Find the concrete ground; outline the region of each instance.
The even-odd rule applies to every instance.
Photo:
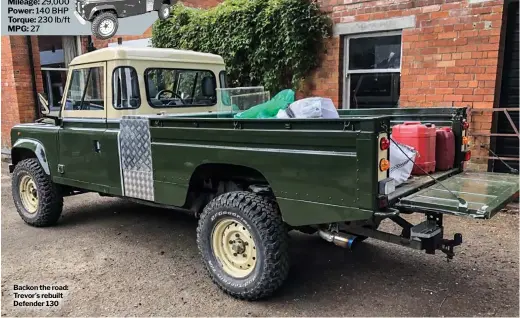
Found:
[[[446,233],[462,232],[465,243],[458,248],[456,258],[448,264],[443,254],[430,255],[370,239],[361,244],[353,251],[347,251],[325,242],[314,236],[292,233],[290,242],[292,263],[289,277],[282,289],[269,299],[255,302],[238,301],[220,292],[206,275],[195,244],[196,220],[190,216],[168,210],[140,206],[118,199],[102,198],[95,193],[66,198],[63,216],[56,227],[40,229],[25,225],[13,206],[9,176],[4,162],[2,166],[1,225],[2,316],[317,316],[519,316],[519,274],[518,213],[500,213],[491,220],[479,221],[457,217],[445,217]],[[13,284],[68,284],[70,290],[59,307],[34,310],[13,307]],[[385,229],[392,230],[393,226],[386,224]]]

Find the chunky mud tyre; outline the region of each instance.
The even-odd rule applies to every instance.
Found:
[[[238,299],[253,300],[268,297],[282,285],[289,272],[288,235],[275,201],[249,192],[230,192],[221,195],[210,202],[205,208],[200,218],[197,230],[197,242],[200,253],[208,273],[215,284],[226,293]]]
[[[93,19],[92,24],[92,33],[97,39],[104,40],[112,38],[116,33],[118,29],[118,18],[114,13],[110,12],[102,12]]]
[[[63,197],[58,186],[52,182],[50,178],[45,172],[36,158],[30,158],[22,161],[17,164],[13,172],[12,179],[12,192],[14,203],[19,214],[24,221],[31,226],[40,227],[44,227],[53,225],[57,222],[61,215],[63,207]]]
[[[158,15],[160,20],[166,20],[170,17],[171,13],[171,6],[167,4],[163,4],[160,8],[158,12]]]

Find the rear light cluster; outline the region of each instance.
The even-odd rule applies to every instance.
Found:
[[[385,209],[388,205],[388,194],[395,190],[394,181],[393,179],[389,178],[389,171],[390,167],[389,156],[390,140],[387,133],[379,133],[378,144],[378,168],[378,192],[377,205],[380,210]]]
[[[386,171],[390,168],[390,164],[388,160],[385,158],[383,159],[381,159],[379,165],[379,169],[382,171]]]
[[[383,136],[380,140],[380,150],[385,150],[389,149],[390,145],[390,142],[388,138],[384,137]]]
[[[465,118],[462,124],[462,139],[461,152],[463,153],[464,157],[463,156],[463,161],[469,161],[471,158],[471,151],[467,148],[469,148],[469,139],[468,135],[469,123],[468,123]]]

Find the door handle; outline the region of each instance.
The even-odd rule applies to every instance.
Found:
[[[101,150],[101,146],[99,141],[98,140],[94,140],[94,148],[95,152],[99,153]]]

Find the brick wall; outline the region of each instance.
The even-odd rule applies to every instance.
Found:
[[[2,117],[1,124],[1,142],[2,148],[6,148],[10,146],[10,129],[16,124],[34,121],[37,102],[34,98],[33,91],[32,77],[33,71],[30,66],[27,43],[27,38],[24,36],[2,36],[2,50],[1,54],[2,64],[2,86],[1,113]],[[34,66],[36,70],[40,70],[40,62],[37,37],[32,37],[32,46],[34,62]],[[35,72],[36,78],[36,88],[38,92],[43,92],[43,86],[41,72]]]
[[[503,13],[504,1],[478,1],[423,0],[317,0],[323,11],[328,13],[335,23],[345,23],[376,20],[408,16],[416,16],[416,27],[402,30],[401,90],[400,107],[423,107],[466,106],[474,109],[485,108],[492,108],[498,100],[497,83]],[[341,105],[343,80],[342,67],[342,37],[333,37],[326,43],[326,53],[323,58],[322,65],[305,84],[300,96],[320,95],[332,98],[336,105]],[[489,133],[492,121],[492,112],[474,113],[471,119],[471,131]],[[478,147],[472,147],[473,158],[471,167],[480,170],[487,170],[487,160],[479,157],[488,155],[487,151]],[[472,145],[489,144],[489,138],[480,137],[472,141]]]

